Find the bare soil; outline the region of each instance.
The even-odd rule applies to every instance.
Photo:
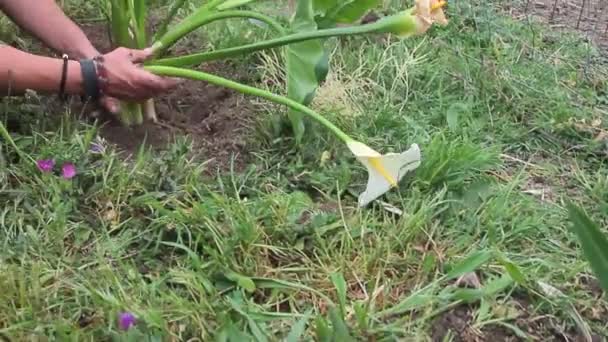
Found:
[[[517,4],[513,1],[505,2],[504,8],[510,11],[512,15],[518,18],[523,18],[529,15],[549,24],[553,29],[564,30],[575,30],[581,33],[591,41],[597,44],[603,52],[608,52],[608,1],[604,0],[525,0]]]
[[[246,138],[254,113],[252,106],[243,96],[230,90],[198,81],[185,80],[172,92],[155,100],[159,123],[147,122],[140,126],[126,127],[109,115],[101,115],[102,126],[100,130],[100,135],[119,149],[129,154],[138,150],[144,141],[147,147],[157,151],[166,149],[176,138],[185,136],[189,137],[193,145],[192,156],[209,161],[208,167],[226,169],[233,163],[237,170],[244,168],[247,161]],[[102,53],[112,49],[106,27],[100,24],[87,24],[82,27],[89,38]],[[203,70],[233,79],[239,79],[243,76],[235,67],[226,63],[217,63],[204,66]],[[188,48],[182,47],[178,54],[188,53]]]
[[[498,324],[491,324],[475,327],[475,314],[477,310],[474,306],[462,305],[445,312],[436,318],[431,327],[431,333],[432,341],[444,341],[449,335],[454,342],[479,342],[490,341],[494,342],[529,341],[553,341],[576,342],[588,341],[587,337],[572,327],[565,327],[550,316],[532,313],[532,307],[526,298],[519,298],[511,303],[505,310],[510,312],[510,319],[504,322],[519,329],[526,337],[520,336],[513,330]],[[600,335],[590,334],[591,342],[599,342],[603,341]]]

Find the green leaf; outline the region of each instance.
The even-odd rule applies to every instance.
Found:
[[[323,45],[322,40],[312,40],[290,45],[286,48],[287,90],[289,98],[302,104],[308,106],[312,101],[319,84],[324,81],[327,75],[329,67],[329,56]],[[314,18],[314,13],[312,0],[299,0],[295,15],[291,25],[293,32],[304,32],[317,30],[317,25]],[[305,128],[303,118],[303,114],[292,110],[289,115],[293,131],[297,142],[300,142],[305,132]]]
[[[333,333],[329,326],[328,325],[326,320],[321,316],[317,316],[315,320],[316,334],[316,340],[320,342],[331,342]]]
[[[309,310],[292,328],[287,337],[285,341],[288,342],[296,342],[301,341],[301,337],[302,337],[306,329],[306,325],[311,316],[312,310]]]
[[[368,328],[368,316],[369,314],[367,306],[363,303],[362,302],[358,302],[353,306],[355,317],[357,321],[359,327],[362,331],[366,331]]]
[[[604,291],[608,291],[608,239],[602,232],[597,224],[591,220],[585,212],[580,208],[571,203],[567,206],[569,214],[569,218],[572,224],[571,229],[577,236],[580,242],[584,256],[588,260]]]
[[[334,335],[334,340],[342,342],[355,341],[350,335],[348,328],[343,318],[335,307],[330,309],[329,315],[333,327]]]
[[[331,280],[334,285],[336,289],[340,309],[342,316],[346,316],[346,281],[341,273],[335,273],[331,275]]]
[[[497,295],[504,291],[507,288],[513,285],[514,281],[508,273],[504,273],[501,277],[497,277],[488,282],[484,285],[483,289],[483,295],[487,297],[492,297]]]
[[[238,286],[244,289],[248,292],[253,292],[256,290],[256,286],[254,281],[250,278],[231,271],[227,271],[224,275],[227,279],[237,283]]]
[[[489,261],[492,257],[493,253],[489,251],[483,250],[485,251],[479,251],[472,254],[453,268],[451,269],[449,273],[445,276],[446,280],[453,279],[467,273],[475,271],[479,267]]]
[[[524,274],[521,271],[518,266],[506,258],[502,256],[497,260],[504,266],[507,272],[513,280],[515,280],[518,284],[523,285],[525,285],[526,281]]]
[[[321,27],[331,27],[338,23],[347,24],[353,23],[360,19],[370,10],[381,5],[381,0],[314,0],[315,14],[318,16],[317,21]]]

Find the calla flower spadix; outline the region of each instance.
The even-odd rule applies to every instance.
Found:
[[[354,140],[346,143],[348,147],[358,160],[365,165],[368,171],[368,181],[366,189],[359,197],[358,201],[359,207],[364,207],[384,194],[393,188],[397,187],[402,178],[409,172],[414,170],[420,166],[421,158],[421,153],[418,145],[413,144],[410,149],[402,153],[391,153],[383,155],[372,149],[363,143]]]

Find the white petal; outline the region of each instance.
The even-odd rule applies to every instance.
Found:
[[[378,172],[371,164],[371,160],[376,158],[384,168],[389,176],[398,183],[407,173],[419,167],[421,158],[419,146],[415,144],[408,150],[399,154],[392,154],[382,155],[362,143],[356,142],[352,142],[347,145],[355,155],[359,161],[365,165],[369,174],[368,184],[366,189],[359,197],[359,206],[362,207],[367,205],[390,190],[394,186],[386,177]]]

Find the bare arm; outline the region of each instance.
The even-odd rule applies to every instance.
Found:
[[[33,55],[13,48],[9,46],[4,45],[0,47],[0,95],[17,95],[22,94],[28,89],[34,90],[41,93],[58,93],[60,86],[63,64],[62,59],[57,59]],[[82,80],[79,63],[75,61],[69,61],[66,82],[66,94],[78,95],[82,94]]]
[[[91,58],[98,54],[97,51],[80,28],[70,19],[66,16],[54,0],[0,0],[0,9],[6,13],[16,24],[41,40],[47,45],[61,54],[66,53],[72,58],[80,59],[83,58]]]

